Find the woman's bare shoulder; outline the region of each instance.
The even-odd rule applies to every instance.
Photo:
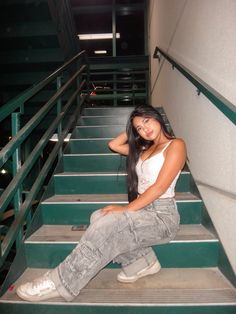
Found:
[[[183,146],[186,146],[185,141],[181,138],[175,138],[171,141],[173,142],[169,145],[171,146],[181,146],[179,147]]]
[[[186,152],[186,146],[185,141],[181,138],[174,138],[169,146],[168,145],[167,152],[170,151],[179,151]]]

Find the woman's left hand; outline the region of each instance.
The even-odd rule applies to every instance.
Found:
[[[105,215],[111,212],[122,212],[127,210],[128,209],[124,206],[118,205],[109,205],[101,209],[101,212]]]

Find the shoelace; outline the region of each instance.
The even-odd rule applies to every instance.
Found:
[[[32,289],[35,291],[39,292],[43,290],[50,289],[55,289],[55,286],[52,280],[48,278],[48,274],[47,272],[44,276],[37,279],[32,283]]]

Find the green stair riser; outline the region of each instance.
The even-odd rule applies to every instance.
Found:
[[[75,204],[63,203],[65,204],[41,204],[41,210],[44,224],[70,224],[68,225],[77,224],[89,224],[89,218],[92,212],[105,206],[109,204]],[[177,206],[180,214],[181,219],[180,224],[201,224],[202,203],[200,202],[187,203],[177,202]]]
[[[105,126],[85,127],[76,127],[72,134],[71,138],[112,138],[116,137],[120,133],[125,131],[125,126],[115,125],[111,126]]]
[[[66,155],[68,156],[63,156],[63,161],[64,171],[68,171],[87,172],[113,172],[117,173],[120,171],[125,171],[126,167],[126,158],[119,155],[110,155],[84,156],[80,156]]]
[[[129,106],[131,107],[100,107],[94,108],[96,107],[90,108],[84,108],[82,114],[84,116],[89,116],[93,117],[98,116],[102,116],[106,118],[106,116],[119,116],[120,118],[124,117],[128,118],[130,114],[134,109],[135,107]],[[157,107],[159,108],[156,108],[161,115],[162,115],[163,119],[166,119],[166,115],[162,107]]]
[[[57,175],[58,176],[54,176],[54,182],[55,194],[126,194],[127,192],[126,182],[127,176],[116,176],[118,175],[104,176],[99,175],[93,176],[70,176],[65,175],[61,176]],[[188,192],[190,189],[190,173],[182,173],[176,185],[176,192]]]
[[[87,125],[85,126],[102,125],[122,125],[124,128],[127,122],[128,116],[114,116],[108,117],[110,116],[94,117],[84,117],[82,116],[78,121],[78,125],[83,125],[81,126]]]
[[[83,111],[83,115],[88,116],[108,116],[115,115],[127,116],[133,111],[134,107],[110,107],[104,108],[106,107],[101,107],[99,108],[84,108]]]
[[[109,140],[102,140],[104,139],[94,140],[89,139],[85,140],[71,140],[66,148],[65,153],[78,154],[86,154],[111,153],[111,151],[108,146],[108,144]]]
[[[90,96],[90,100],[92,101],[101,100],[111,100],[115,99],[119,100],[120,99],[126,101],[128,100],[131,101],[134,99],[146,99],[147,95],[145,92],[137,92],[133,93],[128,91],[126,92],[119,91],[115,94],[99,94]]]
[[[80,117],[78,121],[77,126],[86,126],[105,125],[121,125],[125,128],[127,123],[128,117],[129,116],[121,116],[117,115],[119,116],[97,116],[99,117],[93,116],[84,116]],[[163,118],[167,125],[167,121],[166,116],[162,115]]]
[[[218,242],[177,242],[173,243],[168,243],[163,245],[153,246],[163,267],[171,268],[176,267],[216,267],[218,260]],[[66,258],[67,255],[75,248],[76,244],[72,243],[40,243],[42,244],[25,243],[26,257],[28,267],[43,268],[51,268],[55,267]],[[110,263],[108,267],[120,267],[116,264]]]
[[[188,305],[184,306],[172,305],[156,306],[158,305],[144,306],[118,305],[111,306],[100,304],[102,305],[81,305],[70,303],[71,304],[41,303],[37,304],[33,303],[19,303],[15,303],[5,304],[0,305],[1,314],[17,314],[21,313],[28,314],[66,314],[122,314],[189,314],[236,314],[236,305],[229,306],[221,305],[214,306],[210,305],[200,306]]]

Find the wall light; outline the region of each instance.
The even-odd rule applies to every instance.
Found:
[[[113,33],[101,33],[99,34],[78,34],[79,39],[82,40],[90,40],[107,39],[112,39],[113,37]],[[116,33],[116,38],[120,38],[120,33]]]
[[[94,53],[97,54],[107,54],[107,50],[95,50]]]

